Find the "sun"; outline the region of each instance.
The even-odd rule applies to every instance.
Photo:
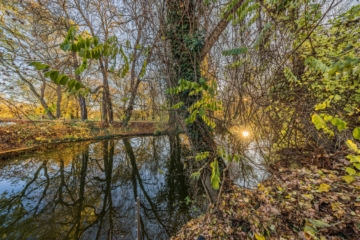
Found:
[[[242,133],[243,137],[248,137],[249,136],[249,132],[247,131],[243,131]]]

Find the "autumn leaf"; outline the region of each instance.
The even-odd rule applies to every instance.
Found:
[[[328,185],[323,183],[321,184],[320,185],[318,191],[321,192],[328,192],[331,187]]]
[[[360,169],[360,163],[355,163],[354,165],[353,163],[354,167],[356,167],[359,171]]]
[[[263,235],[255,233],[255,236],[256,240],[266,240],[266,239]]]
[[[353,132],[353,136],[355,139],[360,140],[360,127],[356,127]]]
[[[358,149],[356,144],[352,141],[351,140],[347,140],[346,143],[347,146],[353,151],[357,153],[359,152],[359,149]]]
[[[318,228],[322,228],[329,227],[332,226],[327,223],[319,220],[313,219],[308,219],[311,224],[315,227]]]
[[[350,175],[355,175],[356,174],[356,170],[352,169],[354,168],[348,167],[344,170]]]
[[[317,230],[309,226],[305,226],[304,228],[304,232],[308,235],[312,237],[316,237]]]
[[[356,180],[354,176],[348,175],[347,176],[343,176],[342,179],[344,180],[349,184],[355,181]]]
[[[309,200],[311,200],[315,197],[311,194],[302,194],[301,196],[306,199]]]

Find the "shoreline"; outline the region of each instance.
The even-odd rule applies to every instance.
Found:
[[[42,149],[48,149],[55,148],[57,144],[61,144],[81,142],[92,141],[98,141],[110,139],[114,139],[127,137],[148,136],[156,136],[169,134],[169,131],[166,125],[159,128],[154,126],[157,124],[164,124],[160,122],[131,122],[128,127],[128,131],[122,130],[118,123],[108,127],[94,127],[88,125],[102,124],[98,122],[79,123],[86,125],[81,126],[83,131],[89,131],[88,133],[84,134],[73,133],[74,130],[77,126],[68,128],[68,132],[74,134],[74,137],[66,137],[66,134],[62,139],[61,136],[46,142],[39,141],[35,144],[27,145],[26,138],[17,137],[14,133],[14,128],[24,127],[15,133],[21,134],[29,128],[32,124],[30,121],[28,122],[23,122],[19,124],[10,124],[4,127],[0,127],[0,130],[7,132],[11,132],[13,135],[6,139],[7,144],[15,141],[14,147],[10,147],[0,150],[0,161],[4,160],[26,153],[38,151]],[[44,127],[51,127],[59,122],[41,122],[41,124],[48,124],[50,125]],[[78,124],[75,122],[66,122],[67,125],[74,124]],[[5,141],[1,135],[0,140],[0,144]],[[40,134],[40,138],[47,137]],[[35,138],[35,136],[31,136],[31,138]],[[55,127],[59,127],[56,124]]]

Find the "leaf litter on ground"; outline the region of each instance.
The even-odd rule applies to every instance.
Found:
[[[334,169],[321,169],[315,166],[304,167],[299,169],[282,168],[269,179],[263,182],[255,189],[242,189],[236,186],[232,186],[231,190],[223,194],[218,209],[211,205],[206,213],[198,218],[191,220],[171,240],[196,239],[200,234],[207,239],[254,239],[258,240],[269,239],[333,239],[360,239],[360,180],[359,176],[354,176],[354,181],[349,182],[342,178],[345,173],[345,164],[336,164]]]

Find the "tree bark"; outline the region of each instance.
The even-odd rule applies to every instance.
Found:
[[[222,18],[218,23],[211,33],[207,38],[203,47],[201,51],[200,59],[203,60],[205,57],[210,51],[213,46],[217,41],[222,33],[226,28],[228,25],[230,20],[229,19],[230,14],[232,14],[243,4],[243,0],[239,0],[233,7],[224,13]]]
[[[86,101],[84,97],[82,96],[78,96],[79,106],[80,107],[81,119],[83,121],[87,120],[87,114]],[[76,53],[73,53],[72,55],[74,63],[74,67],[76,70],[79,66],[78,60],[76,56]],[[81,82],[81,76],[79,74],[75,74],[75,79],[80,82]]]
[[[169,40],[173,62],[171,65],[173,75],[170,81],[170,87],[177,86],[178,79],[183,79],[194,82],[198,82],[201,76],[200,69],[200,63],[210,51],[213,46],[227,26],[230,20],[229,16],[237,10],[242,5],[243,1],[241,0],[225,12],[222,18],[205,41],[202,38],[197,15],[197,6],[195,5],[200,3],[194,0],[167,0],[167,39]],[[218,160],[223,186],[227,174],[222,174],[226,166],[224,160],[217,157],[217,148],[212,131],[199,115],[193,123],[186,125],[185,130],[188,136],[195,154],[203,152],[209,152],[209,157],[200,164],[206,165],[201,174],[201,180],[208,197],[212,203],[217,203],[217,192],[212,188],[211,179],[211,171],[210,164],[216,159]],[[182,122],[190,116],[189,107],[202,98],[201,93],[189,96],[189,90],[177,95],[171,95],[172,103],[178,99],[185,104],[178,111],[174,111],[170,116],[170,120],[174,121],[178,117]],[[203,45],[198,43],[205,42]],[[195,47],[193,43],[197,43]]]
[[[125,117],[122,123],[122,126],[125,127],[128,125],[128,121],[129,122],[132,115],[132,113],[134,106],[137,93],[138,88],[140,84],[140,79],[138,78],[135,83],[134,87],[131,90],[131,94],[128,106],[125,111]]]
[[[198,35],[199,27],[196,16],[196,9],[194,0],[186,0],[181,2],[173,0],[167,0],[169,32],[167,37],[170,41],[171,51],[174,63],[173,64],[174,79],[172,77],[172,85],[176,86],[179,79],[185,79],[194,82],[198,82],[201,76],[200,71],[201,55],[201,48],[187,47],[188,38],[193,37],[195,41],[201,42],[201,39],[195,39]],[[210,163],[216,159],[217,149],[213,134],[210,129],[201,117],[197,116],[196,120],[192,123],[187,125],[185,130],[190,140],[194,153],[209,152],[209,157],[200,164],[206,165],[201,174],[201,180],[208,197],[213,204],[217,201],[217,192],[211,186],[211,172]],[[189,108],[203,96],[199,93],[190,96],[188,90],[176,96],[185,104],[177,113],[183,123],[190,115]],[[222,159],[218,159],[221,167],[225,168]]]
[[[114,121],[113,114],[113,110],[111,97],[110,92],[108,80],[108,63],[106,59],[100,58],[99,60],[100,68],[103,78],[103,118],[104,122],[107,122],[108,121],[111,125]]]
[[[61,85],[57,85],[57,91],[56,89],[57,97],[56,113],[56,118],[61,118],[61,108],[62,96]]]

